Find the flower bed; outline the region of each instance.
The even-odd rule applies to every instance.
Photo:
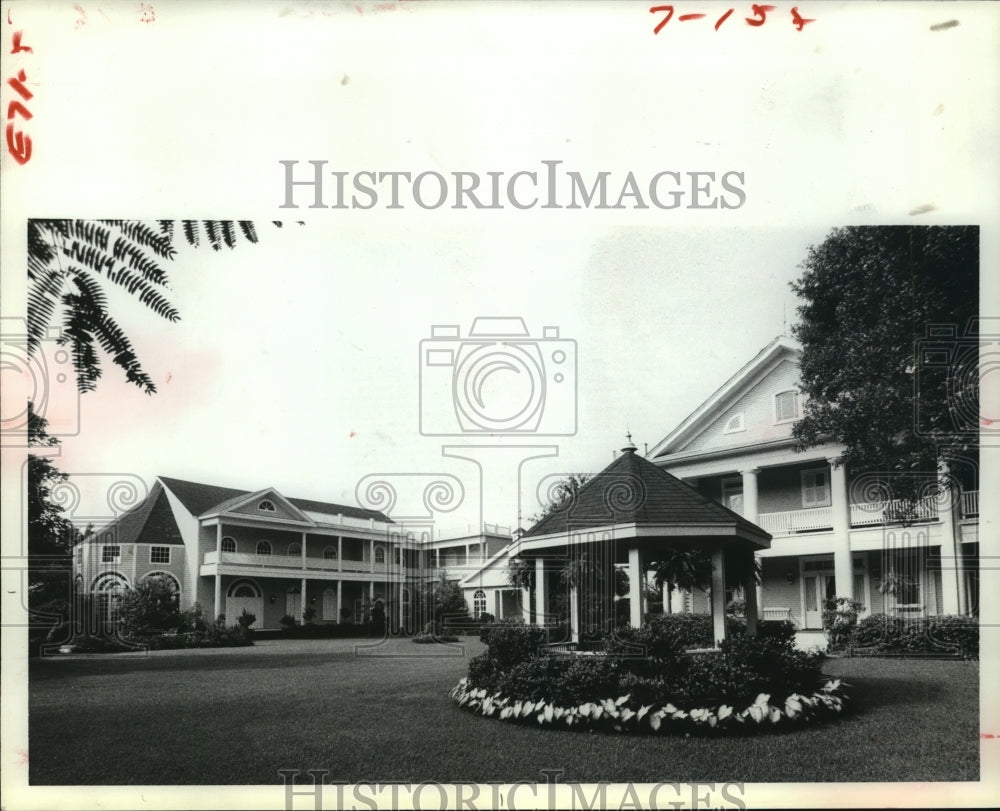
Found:
[[[573,728],[604,728],[618,731],[655,732],[666,729],[687,731],[734,731],[797,725],[837,715],[845,709],[845,684],[822,678],[819,655],[795,650],[791,635],[782,627],[756,638],[730,637],[718,649],[699,653],[684,649],[683,636],[668,622],[621,630],[607,640],[605,654],[546,656],[543,630],[515,624],[494,627],[482,634],[489,650],[470,661],[468,674],[451,693],[462,707],[490,717]]]
[[[691,732],[749,732],[759,728],[790,727],[835,716],[844,710],[843,683],[839,680],[828,681],[821,689],[809,695],[792,693],[777,703],[773,703],[771,695],[761,692],[749,706],[739,709],[724,703],[714,707],[679,708],[670,703],[641,705],[630,695],[592,700],[576,706],[565,707],[542,700],[534,701],[517,699],[498,692],[489,695],[485,689],[472,687],[466,677],[450,693],[459,705],[485,716],[516,722],[580,729],[600,729],[621,732],[656,733]]]

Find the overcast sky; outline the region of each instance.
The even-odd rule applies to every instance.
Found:
[[[431,337],[432,325],[459,325],[461,338],[443,343],[458,350],[477,316],[519,316],[544,350],[544,327],[558,326],[560,340],[578,368],[558,385],[551,378],[559,370],[543,352],[541,364],[547,381],[540,430],[573,431],[576,435],[551,437],[520,431],[504,444],[558,446],[558,456],[534,462],[523,469],[524,514],[536,512],[535,489],[547,474],[601,470],[630,429],[637,446],[653,445],[782,329],[783,314],[791,323],[797,300],[788,287],[809,244],[822,238],[827,229],[606,228],[586,233],[525,227],[486,229],[454,228],[394,233],[337,229],[314,222],[277,229],[262,224],[260,243],[225,252],[185,250],[171,268],[172,296],[183,318],[173,325],[123,301],[123,319],[159,392],[147,397],[109,364],[97,391],[81,397],[81,433],[64,440],[62,465],[68,472],[130,472],[149,482],[159,474],[249,489],[274,486],[287,495],[354,503],[357,483],[370,474],[450,473],[462,480],[467,499],[441,522],[476,525],[478,474],[472,463],[442,457],[442,444],[483,444],[483,436],[462,436],[447,389],[455,377],[454,367],[421,367],[420,342]],[[484,456],[488,485],[483,520],[510,526],[517,516],[509,453]],[[529,397],[528,372],[516,367],[486,377],[482,414],[495,414],[505,393],[514,400]],[[398,483],[402,514],[415,514],[402,503],[424,479],[388,476]],[[425,428],[451,430],[452,438],[421,435],[423,401]],[[573,389],[579,416],[573,425]]]

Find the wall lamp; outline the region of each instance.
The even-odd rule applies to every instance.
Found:
[[[270,597],[270,603],[274,604],[276,601],[276,595],[272,594]]]

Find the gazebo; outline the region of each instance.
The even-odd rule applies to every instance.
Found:
[[[755,634],[758,614],[754,560],[754,553],[770,546],[771,536],[759,527],[637,454],[631,438],[618,457],[556,510],[538,522],[509,547],[509,556],[534,562],[534,623],[544,626],[549,616],[549,592],[560,573],[572,570],[572,561],[605,560],[608,574],[616,563],[628,563],[630,624],[638,628],[643,622],[642,588],[648,563],[662,559],[672,545],[702,550],[712,559],[711,594],[713,637],[717,643],[726,638],[726,565],[738,568],[744,592],[747,635]],[[562,577],[568,587],[571,642],[580,641],[580,597],[595,578],[585,576],[586,567],[579,567],[584,576]],[[525,613],[530,618],[530,594],[524,589]]]

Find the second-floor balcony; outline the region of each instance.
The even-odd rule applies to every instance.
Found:
[[[303,560],[302,555],[266,555],[238,552],[223,552],[209,551],[204,554],[203,563],[209,565],[220,563],[224,565],[233,565],[265,569],[315,570],[333,572],[372,572],[385,574],[391,571],[403,571],[398,565],[360,560],[340,559],[342,560],[313,556],[308,556]]]
[[[852,528],[858,528],[903,523],[914,524],[935,522],[939,519],[937,502],[932,499],[924,499],[912,505],[905,500],[859,503],[850,504],[850,520]],[[831,531],[833,524],[833,507],[826,506],[796,510],[759,513],[757,522],[761,528],[776,537],[805,533]],[[973,519],[978,517],[978,491],[963,491],[957,507],[958,517],[962,519]]]

